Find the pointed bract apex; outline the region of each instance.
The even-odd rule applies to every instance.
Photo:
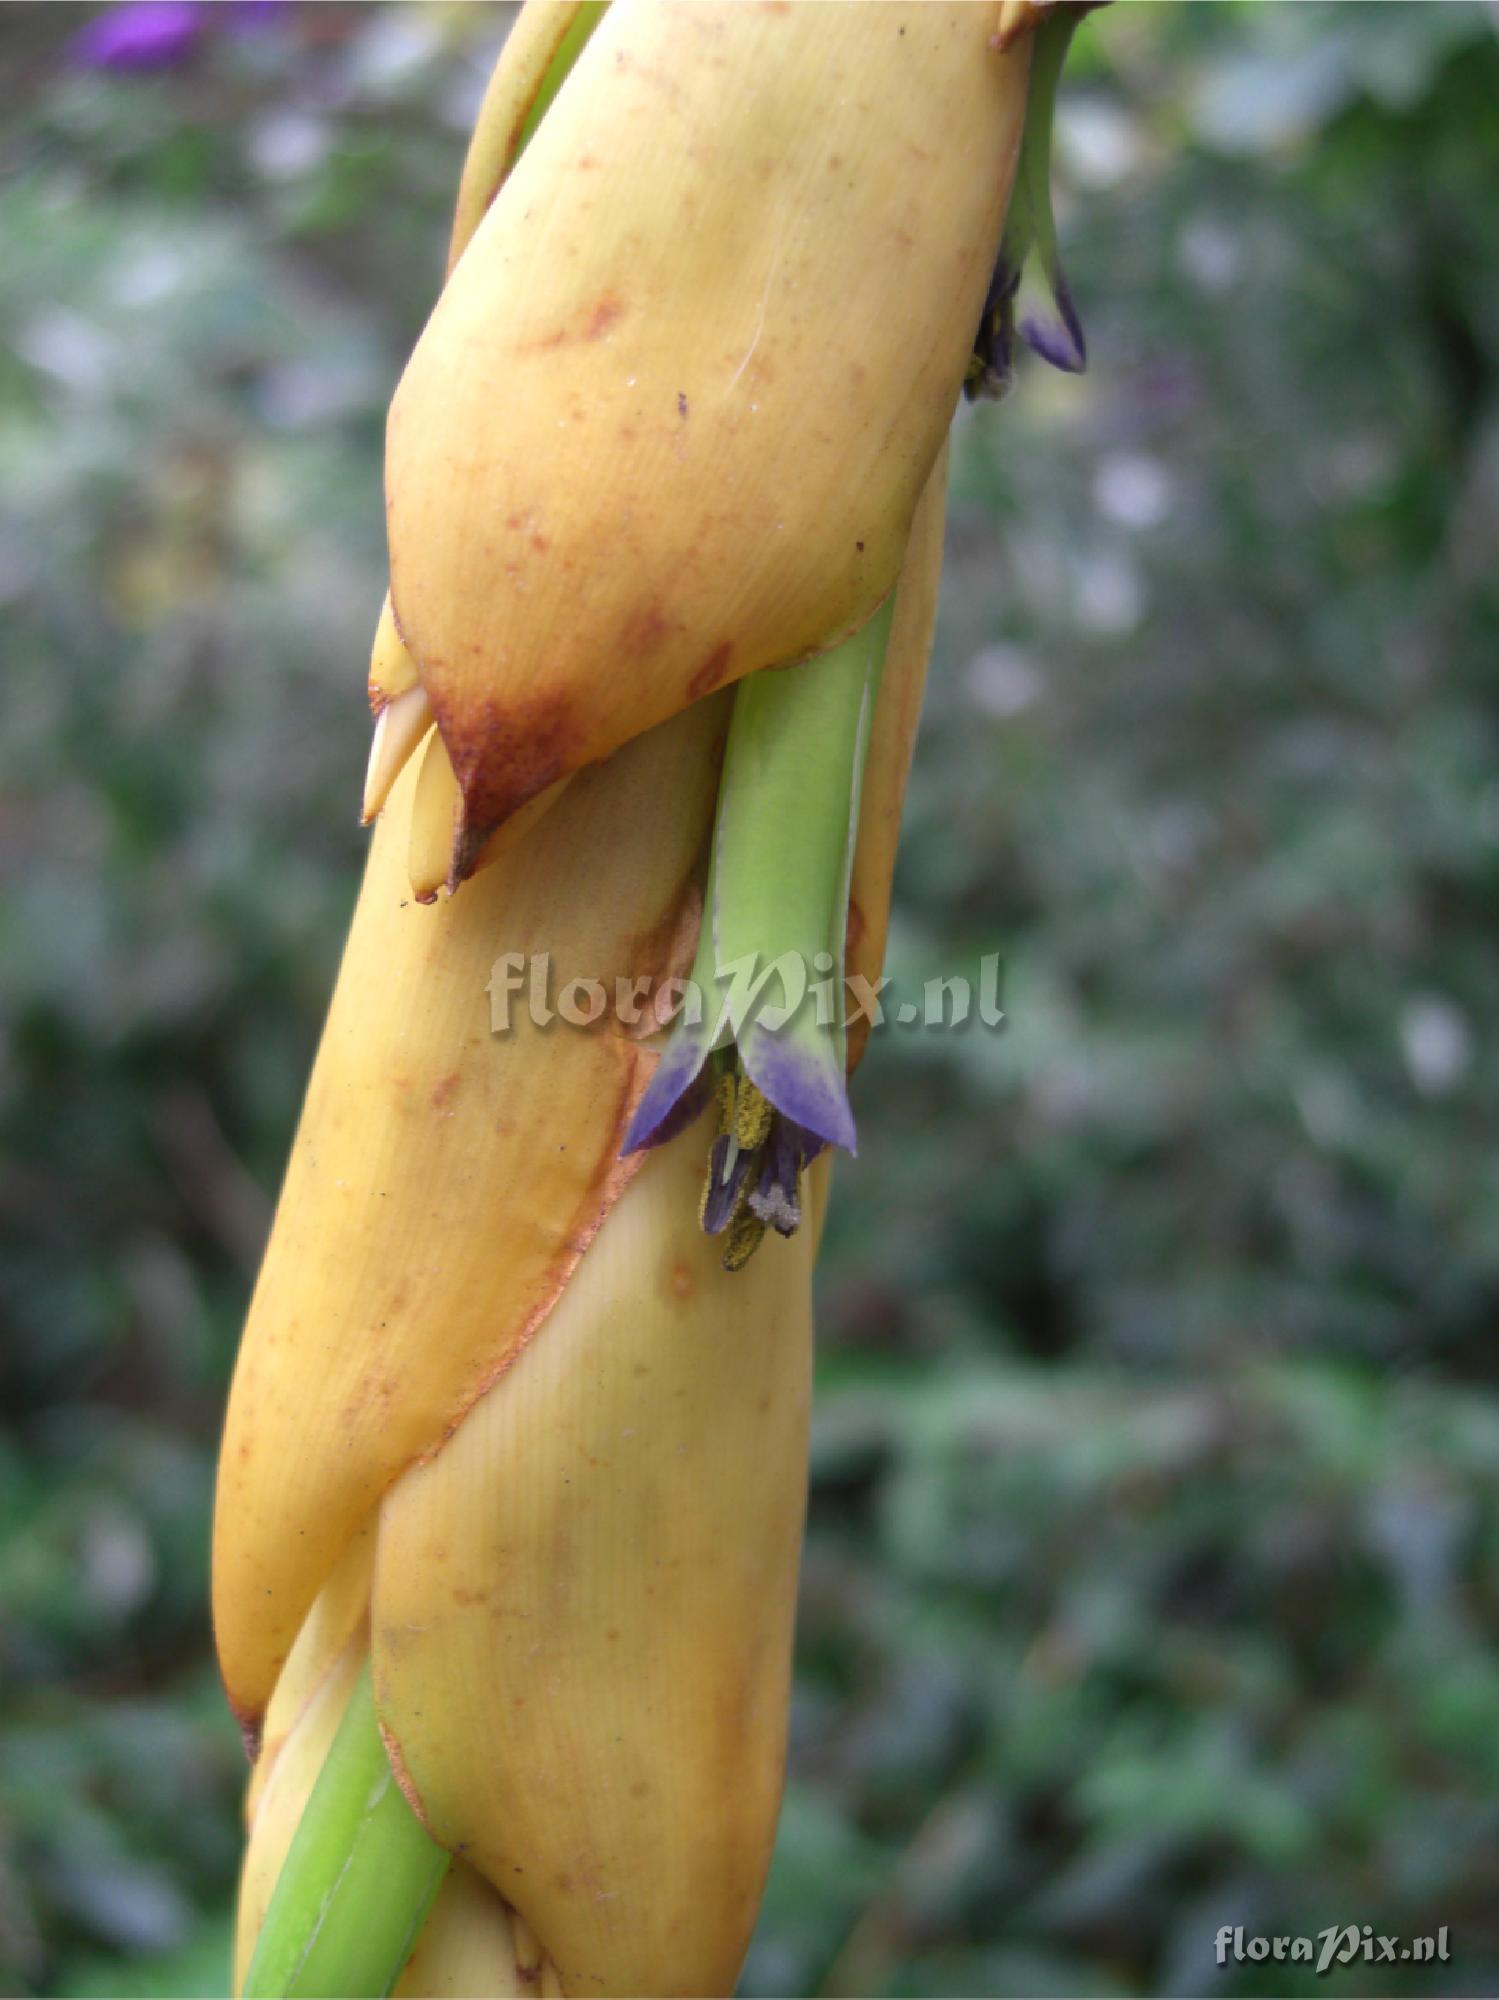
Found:
[[[1001,0],[996,31],[991,44],[1002,53],[1006,53],[1027,34],[1031,33],[1053,0]]]
[[[1109,4],[1109,0],[1001,0],[997,27],[991,45],[1002,53],[1009,51],[1015,44],[1038,28],[1045,19],[1057,12],[1067,12],[1079,17],[1103,5]]]
[[[368,692],[372,713],[378,716],[389,703],[420,685],[416,665],[401,636],[389,593],[383,603],[373,642],[368,677]]]
[[[417,778],[408,841],[408,868],[413,899],[424,904],[433,902],[448,880],[461,799],[457,781],[440,731],[434,728],[427,740]]]
[[[433,724],[431,710],[423,689],[416,685],[387,701],[377,714],[367,769],[361,812],[361,823],[367,825],[380,813],[398,776]]]

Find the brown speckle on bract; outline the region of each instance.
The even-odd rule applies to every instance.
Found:
[[[626,619],[620,631],[619,640],[621,652],[627,656],[639,656],[655,651],[667,636],[670,629],[670,621],[659,602],[652,601],[642,606]]]
[[[602,339],[622,316],[624,308],[617,295],[610,291],[604,293],[596,303],[587,322],[584,337],[591,342]]]

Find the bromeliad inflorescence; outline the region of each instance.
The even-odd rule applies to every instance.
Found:
[[[235,1370],[215,1512],[215,1627],[225,1681],[255,1757],[236,1981],[247,1996],[382,1993],[699,1994],[732,1991],[765,1881],[784,1761],[811,1375],[811,1274],[832,1149],[855,1145],[846,1079],[863,1046],[844,983],[879,976],[901,800],[927,663],[941,554],[946,431],[965,382],[999,386],[1015,328],[1068,366],[1082,349],[1056,270],[1043,170],[1065,10],[1032,0],[724,6],[717,0],[526,0],[484,101],[462,179],[447,282],[394,396],[386,457],[391,582],[367,676],[376,722],[363,805],[375,842]],[[487,970],[514,950],[547,953],[559,975],[697,990],[658,1053],[627,1031],[488,1033]],[[1017,272],[1038,249],[1067,340],[1044,335]]]

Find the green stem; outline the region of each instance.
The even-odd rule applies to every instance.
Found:
[[[893,610],[893,595],[850,640],[799,667],[755,673],[739,684],[724,760],[708,897],[714,973],[749,957],[762,968],[789,953],[809,971],[821,969],[836,979],[836,1044],[841,1068],[844,1012],[842,978],[849,887],[865,759]],[[814,968],[818,954],[832,960],[832,967]]]
[[[262,1925],[243,1989],[243,2000],[375,2000],[390,1993],[406,1962],[452,1858],[431,1840],[396,1783],[377,1725],[369,1666],[364,1667],[290,1846]]]
[[[605,12],[608,0],[583,0],[558,47],[537,94],[524,120],[516,153],[517,159],[529,142],[554,100],[571,69]]]

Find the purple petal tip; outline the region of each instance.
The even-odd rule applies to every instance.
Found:
[[[706,1067],[707,1045],[694,1035],[679,1033],[669,1042],[633,1114],[621,1148],[622,1156],[665,1143],[692,1124],[702,1111],[711,1093]]]
[[[1028,345],[1047,362],[1063,372],[1080,374],[1086,371],[1086,344],[1079,316],[1065,287],[1059,284],[1055,288],[1055,311],[1025,310],[1019,318],[1019,331]]]
[[[806,1046],[751,1029],[740,1036],[739,1049],[743,1067],[768,1101],[794,1125],[804,1128],[813,1140],[842,1148],[852,1155],[857,1152],[856,1129],[840,1064],[834,1058],[834,1043],[828,1039],[826,1059],[809,1051]]]

